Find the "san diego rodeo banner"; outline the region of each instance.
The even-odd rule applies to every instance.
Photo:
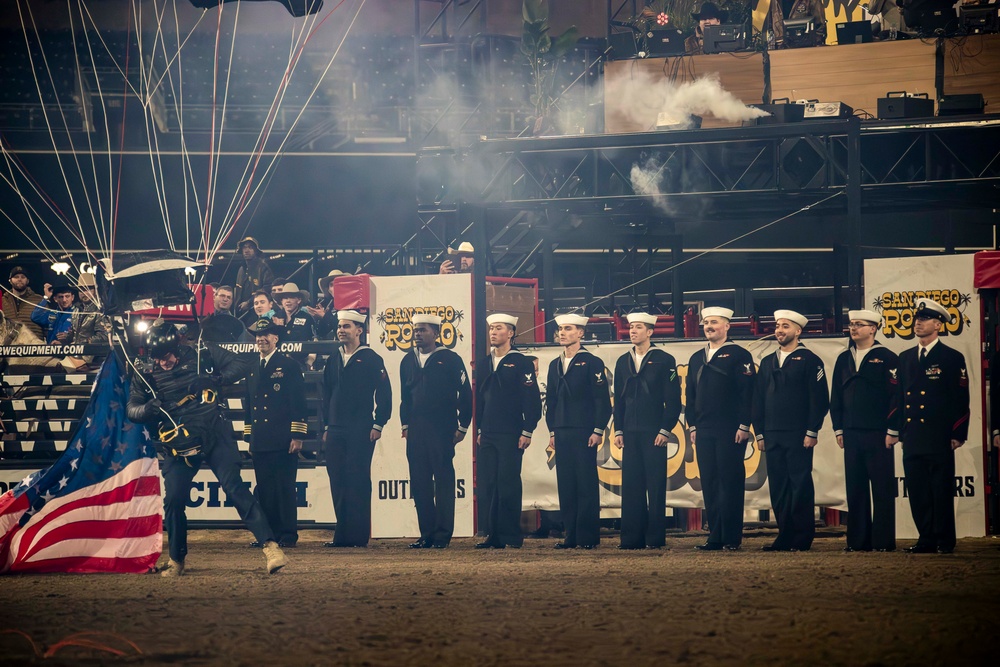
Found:
[[[917,344],[913,329],[915,301],[922,297],[932,298],[948,309],[952,316],[952,322],[944,326],[939,336],[941,341],[964,354],[968,371],[971,414],[967,442],[956,451],[956,475],[955,484],[956,528],[958,537],[985,535],[985,515],[983,469],[982,379],[980,315],[979,297],[973,286],[974,255],[960,255],[865,260],[864,270],[866,290],[864,306],[882,313],[883,325],[878,336],[881,342],[897,353]],[[896,447],[897,503],[897,536],[917,538],[908,505],[901,449]]]

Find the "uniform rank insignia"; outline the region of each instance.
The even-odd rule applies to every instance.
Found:
[[[821,366],[818,370],[816,378],[818,382],[819,381],[823,379],[825,375],[824,369]]]
[[[751,363],[747,363],[743,364],[744,368],[744,375],[751,375],[752,373],[751,369],[752,361]]]
[[[595,376],[597,379],[597,383],[601,385],[604,381],[604,377],[603,373],[596,373]]]
[[[968,382],[967,371],[965,368],[960,368],[960,378],[959,383],[961,387],[967,386]]]
[[[892,369],[889,369],[890,377],[890,381],[894,383],[897,381],[897,377],[898,369],[894,368],[890,368]]]
[[[525,375],[524,373],[525,379],[525,385],[530,387],[533,383],[532,374],[528,373],[526,373]]]
[[[465,371],[463,370],[460,375],[460,384],[464,385],[467,381],[467,377]]]

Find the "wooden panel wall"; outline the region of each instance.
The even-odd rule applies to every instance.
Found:
[[[874,117],[877,113],[877,100],[890,91],[905,91],[911,93],[925,93],[935,99],[935,45],[917,40],[899,41],[774,51],[769,54],[772,98],[809,99],[844,102],[854,109],[867,111]]]
[[[648,108],[637,114],[634,101],[640,91],[634,90],[638,86],[654,86],[662,82],[681,84],[709,74],[717,74],[722,87],[746,104],[758,104],[762,102],[764,86],[763,59],[760,53],[739,53],[616,61],[608,62],[605,67],[605,132],[610,133],[643,132],[654,128],[658,109]],[[702,128],[738,126],[740,122],[730,122],[704,114]]]
[[[990,35],[974,35],[963,38],[946,40],[943,66],[944,70],[944,94],[982,93],[987,104],[985,113],[1000,113],[1000,34]]]

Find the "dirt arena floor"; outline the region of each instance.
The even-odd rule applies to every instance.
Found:
[[[408,550],[404,540],[378,540],[368,549],[323,549],[328,532],[306,531],[286,570],[268,577],[259,551],[246,548],[247,532],[192,531],[187,576],[174,580],[148,575],[57,575],[0,578],[0,630],[26,632],[42,652],[77,632],[109,632],[135,643],[142,655],[114,637],[91,638],[123,649],[122,658],[90,648],[67,646],[48,659],[36,657],[23,635],[0,633],[0,664],[363,665],[583,665],[721,664],[928,665],[994,664],[1000,652],[1000,539],[962,540],[953,556],[843,552],[843,536],[823,535],[809,553],[760,553],[758,549],[772,538],[765,532],[748,535],[742,553],[698,553],[692,549],[705,538],[693,535],[668,538],[670,551],[616,551],[617,536],[607,536],[597,551],[553,551],[555,540],[527,540],[522,550],[473,550],[474,539],[456,539],[448,550]]]

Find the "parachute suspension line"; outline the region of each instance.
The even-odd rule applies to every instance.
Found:
[[[213,84],[212,117],[209,152],[208,181],[206,192],[205,212],[203,220],[201,246],[206,266],[212,261],[208,243],[211,225],[211,210],[213,206],[212,195],[212,177],[214,173],[213,168],[215,160],[215,142],[217,111],[216,101],[218,89],[218,65],[219,45],[221,38],[222,14],[222,2],[217,7],[217,24],[213,65]]]
[[[85,2],[78,3],[81,26],[84,32],[85,40],[95,74],[94,78],[97,90],[97,97],[101,105],[105,132],[105,136],[110,136],[107,118],[107,110],[105,104],[101,80],[96,71],[96,60],[90,39],[88,35],[87,26],[84,16]],[[111,152],[111,145],[109,140],[106,151],[107,161],[108,207],[109,214],[113,198],[113,166]],[[97,199],[102,222],[101,231],[105,252],[110,246],[109,229],[108,220],[104,218],[103,206],[101,206],[102,198],[99,193]],[[97,176],[96,156],[94,157],[94,168],[95,188],[100,189]],[[100,38],[100,33],[94,24],[94,31]]]
[[[109,259],[112,266],[116,242],[117,228],[119,213],[121,185],[121,177],[123,164],[125,131],[128,104],[123,104],[119,149],[118,172],[116,181],[112,220],[111,246],[109,252]],[[124,73],[124,95],[126,95],[129,87],[128,77],[131,49],[131,33],[127,31],[126,40],[126,49]],[[128,19],[126,25],[132,22],[133,14],[131,2],[128,7]]]
[[[248,176],[252,179],[252,171],[259,157],[265,149],[289,84],[291,75],[297,65],[295,54],[299,52],[311,27],[319,18],[314,15],[308,15],[300,29],[292,28],[291,32],[292,36],[289,46],[288,64],[285,69],[282,79],[277,88],[248,160],[227,208],[222,227],[225,231],[230,229],[229,233],[220,232],[220,238],[224,239],[228,237],[234,225],[233,218],[233,211],[238,208],[237,199],[246,197],[246,192],[243,188],[249,189]],[[241,198],[241,190],[244,190]]]
[[[335,50],[292,123],[268,164],[260,180],[254,188],[250,190],[257,167],[262,157],[264,144],[258,154],[249,180],[241,198],[240,203],[228,226],[228,232],[224,235],[220,234],[220,239],[217,247],[221,247],[244,212],[248,203],[253,199],[274,167],[281,152],[312,99],[316,94],[325,77],[332,66],[364,7],[366,0],[361,0],[352,19],[348,25]],[[297,64],[306,45],[333,13],[344,4],[347,0],[340,0],[311,30],[299,48],[292,63],[286,69],[285,79],[290,77],[292,71]]]
[[[86,5],[86,0],[82,0],[79,4],[82,13],[85,10],[96,35],[104,48],[105,52],[128,86],[132,91],[136,98],[141,99],[140,93],[131,85],[122,69],[120,64],[101,34],[96,22],[91,14],[89,9]]]
[[[46,110],[38,75],[34,73],[34,79],[39,100],[46,123],[46,127],[60,173],[66,189],[83,247],[87,247],[80,217],[66,171],[65,171],[52,128],[52,124]],[[25,7],[38,43],[39,49],[56,101],[70,145],[71,151],[82,181],[82,174],[72,141],[67,122],[53,77],[45,53],[44,47],[30,6],[30,2],[26,2]],[[31,53],[31,47],[24,15],[21,5],[21,0],[18,0],[17,4],[22,27],[25,37],[26,48],[33,73],[36,72],[34,58]],[[64,217],[63,221],[68,230],[73,231],[69,220]]]
[[[228,105],[228,96],[233,68],[234,60],[236,37],[238,30],[240,11],[240,3],[236,3],[235,13],[230,43],[230,47],[222,103],[222,111],[218,136],[218,147],[217,152],[221,159],[216,160],[212,191],[210,195],[213,204],[212,214],[209,220],[209,227],[206,231],[206,243],[210,248],[214,245],[211,236],[211,224],[214,220],[214,212],[219,179],[218,175],[221,165],[222,145]],[[210,261],[211,255],[206,258],[206,263]],[[223,216],[223,224],[225,221],[225,216]]]
[[[141,79],[140,88],[144,93],[143,109],[144,113],[144,123],[147,135],[147,151],[150,162],[151,174],[158,205],[161,213],[161,219],[169,247],[173,251],[177,251],[170,225],[170,214],[167,202],[166,187],[162,158],[159,148],[159,135],[157,131],[152,102],[153,96],[148,93],[148,82],[152,77],[152,73],[156,50],[158,45],[165,42],[162,38],[162,25],[163,13],[153,3],[156,10],[157,28],[149,58],[149,72],[142,60],[144,53],[141,34],[137,37],[140,62],[139,70]]]
[[[358,18],[366,0],[361,0],[353,17],[339,43],[302,107],[299,111],[267,166],[261,180],[248,197],[244,198],[233,220],[233,227],[246,208],[246,203],[254,197],[273,168],[284,147],[309,104],[317,92],[324,79],[332,66]],[[311,32],[297,54],[296,61],[309,40],[336,9],[342,5],[346,0],[341,0],[319,23]]]
[[[76,34],[76,27],[71,4],[71,0],[67,0],[67,16],[69,21],[77,83],[80,96],[79,104],[87,125],[83,128],[86,139],[91,162],[91,166],[94,188],[94,196],[97,215],[91,209],[91,216],[98,244],[103,252],[107,246],[107,240],[103,232],[105,228],[103,208],[100,195],[101,190],[97,175],[97,164],[90,129],[93,124],[92,114],[85,111],[90,108],[84,96],[85,89]],[[96,67],[91,55],[91,67],[95,72],[96,79]],[[84,42],[88,44],[85,29],[83,33]],[[82,188],[87,194],[87,185]],[[87,200],[90,207],[90,199],[88,194]],[[81,173],[81,186],[83,178]],[[81,28],[85,27],[81,22]]]

